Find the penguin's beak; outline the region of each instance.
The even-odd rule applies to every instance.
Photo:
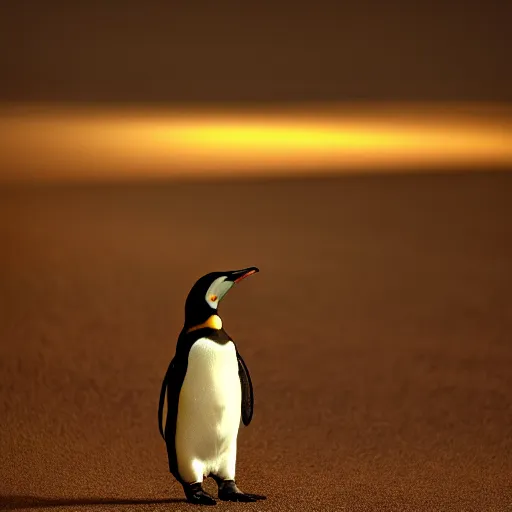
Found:
[[[245,269],[234,271],[231,272],[229,278],[233,283],[237,283],[241,281],[247,277],[260,271],[257,267],[250,267]]]

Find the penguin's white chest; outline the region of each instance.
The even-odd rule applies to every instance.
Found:
[[[176,430],[176,450],[178,466],[181,477],[189,481],[196,481],[211,473],[227,478],[234,477],[234,468],[236,457],[236,443],[241,416],[241,386],[238,373],[238,363],[234,344],[230,341],[224,344],[219,344],[206,338],[202,338],[194,343],[190,350],[186,375],[180,392]]]

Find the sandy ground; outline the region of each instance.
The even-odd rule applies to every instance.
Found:
[[[111,186],[0,188],[0,510],[193,510],[183,499],[182,489],[168,473],[165,449],[157,427],[157,404],[161,381],[181,327],[183,302],[194,279],[211,270],[259,266],[262,271],[229,293],[221,308],[226,329],[235,339],[252,373],[256,398],[254,422],[240,433],[237,481],[243,490],[266,494],[269,500],[255,504],[218,504],[218,510],[321,511],[512,511],[512,173],[432,176],[352,177],[325,180],[208,184],[158,184]]]

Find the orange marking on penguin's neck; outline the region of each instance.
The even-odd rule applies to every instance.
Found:
[[[205,328],[209,328],[217,330],[220,330],[222,327],[222,322],[221,318],[217,315],[211,315],[205,322],[198,325],[192,327],[187,330],[187,333],[200,329]]]

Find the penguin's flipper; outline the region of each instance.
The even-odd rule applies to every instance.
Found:
[[[163,439],[165,440],[165,423],[167,419],[167,414],[164,415],[164,409],[166,405],[167,399],[167,390],[169,374],[173,366],[174,359],[170,364],[165,376],[163,380],[160,394],[158,414],[158,421],[160,433]]]
[[[175,438],[179,396],[184,377],[186,370],[186,365],[183,365],[177,354],[169,366],[163,381],[160,396],[158,415],[160,432],[166,443],[168,455],[170,472],[174,475],[177,480],[181,483],[181,478],[178,471],[175,444]]]
[[[245,426],[248,426],[252,420],[254,404],[253,387],[248,369],[237,350],[237,355],[239,371],[239,375],[241,384],[242,397],[241,406],[242,420]]]

